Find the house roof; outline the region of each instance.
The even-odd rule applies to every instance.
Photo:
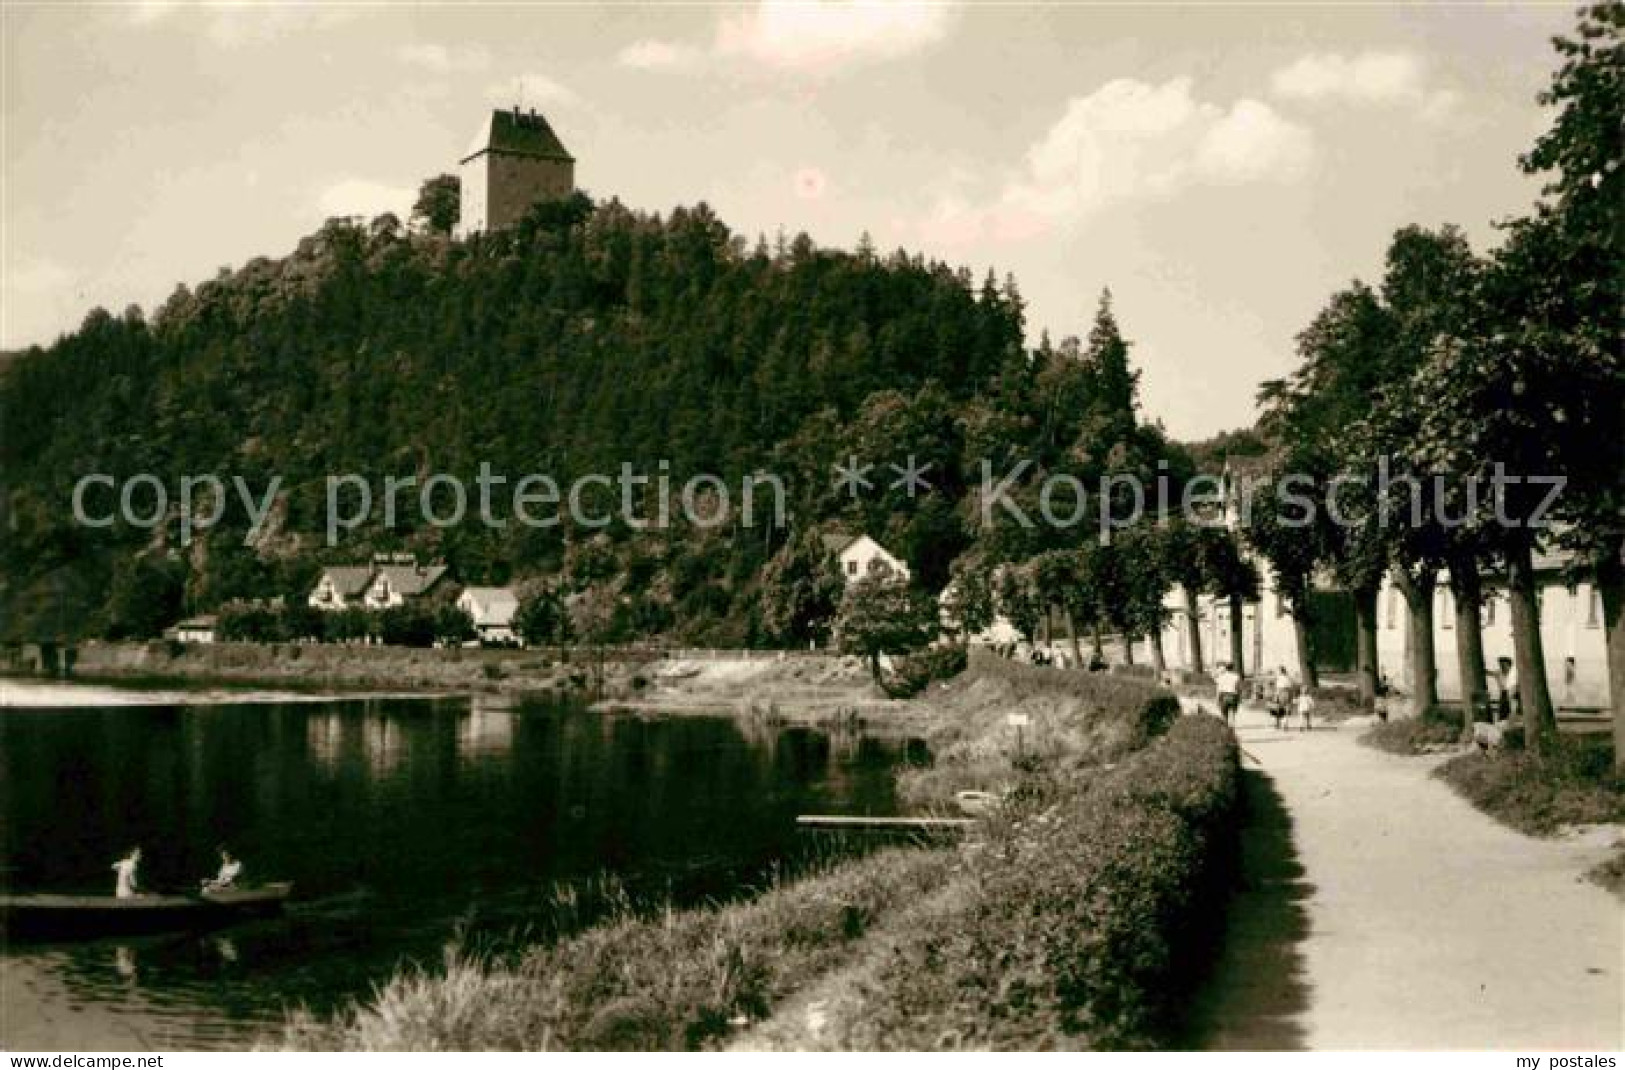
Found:
[[[476,626],[488,626],[503,627],[511,625],[518,609],[519,601],[515,590],[505,587],[482,587],[472,586],[464,589],[462,597],[466,604]]]
[[[822,545],[831,554],[839,555],[862,537],[842,534],[825,534],[820,537]]]
[[[371,580],[375,570],[370,566],[331,566],[323,569],[321,575],[332,583],[335,593],[344,598],[351,598],[361,593]]]
[[[574,158],[568,152],[544,116],[532,109],[527,113],[517,108],[494,110],[483,124],[462,160],[466,162],[485,152],[496,152],[573,162]]]
[[[207,614],[189,618],[181,621],[174,627],[178,629],[198,630],[215,628],[218,624],[218,615]]]
[[[386,580],[391,588],[405,598],[422,594],[435,585],[447,573],[447,566],[443,565],[417,566],[409,565],[382,565],[373,570],[376,575]]]

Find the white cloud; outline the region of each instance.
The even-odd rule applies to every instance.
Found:
[[[637,70],[686,70],[697,66],[703,57],[702,51],[691,46],[651,39],[645,39],[633,43],[621,49],[617,56],[617,61],[620,65]]]
[[[871,0],[763,0],[752,10],[737,16],[724,18],[717,27],[716,50],[720,55],[742,55],[770,67],[795,70],[828,69],[859,61],[898,58],[932,45],[946,36],[950,11],[944,4],[894,3]]]
[[[1113,81],[1085,96],[1071,100],[1058,120],[1026,154],[1023,167],[1007,179],[999,195],[979,206],[958,191],[942,196],[920,226],[923,234],[944,244],[961,245],[979,238],[1017,240],[1038,234],[1056,225],[1079,221],[1123,203],[1166,197],[1194,187],[1293,182],[1305,175],[1313,159],[1314,147],[1310,131],[1284,118],[1265,102],[1244,98],[1227,107],[1195,98],[1190,78],[1178,78],[1156,86],[1128,78]]]
[[[324,217],[360,215],[368,218],[391,211],[405,221],[416,198],[416,190],[410,187],[397,186],[354,177],[347,177],[334,181],[319,191],[316,197],[316,206]]]
[[[439,73],[473,72],[486,70],[490,65],[490,55],[484,48],[460,48],[454,49],[438,44],[412,44],[402,46],[397,52],[397,57],[401,62]]]
[[[1370,106],[1410,106],[1418,109],[1423,118],[1435,120],[1444,118],[1459,100],[1459,94],[1452,90],[1435,88],[1430,85],[1426,65],[1419,56],[1403,52],[1366,51],[1352,56],[1328,53],[1306,55],[1274,72],[1271,83],[1273,93],[1279,98],[1307,102],[1325,102]]]
[[[191,18],[190,25],[200,27],[209,41],[218,47],[229,48],[271,40],[292,32],[330,27],[358,16],[367,10],[359,5],[305,3],[260,3],[249,0],[202,0],[195,2],[180,0],[139,0],[127,8],[127,19],[138,25],[156,25],[180,16]]]
[[[1216,184],[1296,179],[1306,171],[1313,153],[1312,140],[1307,130],[1284,119],[1267,104],[1251,99],[1242,99],[1204,132],[1197,148],[1195,163],[1197,175]]]
[[[537,73],[520,74],[503,82],[494,82],[486,88],[486,97],[490,102],[503,106],[522,105],[527,107],[550,106],[570,106],[580,102],[580,97],[572,90],[548,76]]]
[[[638,41],[621,50],[617,60],[624,66],[648,70],[693,70],[706,58],[742,62],[768,70],[802,73],[826,73],[859,63],[896,59],[927,48],[946,37],[953,15],[947,2],[896,2],[892,0],[758,0],[754,8],[719,19],[709,51],[690,45],[651,39]]]

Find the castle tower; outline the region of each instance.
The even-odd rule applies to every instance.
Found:
[[[457,233],[460,238],[479,231],[495,231],[515,224],[538,202],[566,198],[573,192],[574,158],[569,154],[545,118],[533,109],[526,113],[516,106],[510,110],[493,110],[460,163],[461,205]]]

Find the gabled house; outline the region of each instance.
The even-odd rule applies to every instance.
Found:
[[[326,611],[335,611],[360,606],[362,596],[373,578],[375,570],[373,566],[330,566],[323,569],[308,599],[309,606]]]
[[[425,565],[398,563],[379,565],[375,567],[362,595],[362,603],[365,608],[380,610],[402,605],[407,601],[429,595],[445,578],[449,569],[444,565]]]
[[[520,640],[514,624],[519,605],[518,595],[511,587],[465,587],[456,604],[470,615],[481,643],[496,645],[518,645]]]
[[[843,579],[849,586],[863,579],[878,579],[893,578],[906,581],[912,576],[907,565],[866,534],[855,536],[827,534],[822,536],[822,543],[826,550],[836,558]]]

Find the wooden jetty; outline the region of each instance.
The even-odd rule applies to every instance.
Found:
[[[823,830],[937,833],[953,833],[964,832],[979,823],[970,818],[887,816],[807,814],[797,816],[797,825],[803,828]]]

